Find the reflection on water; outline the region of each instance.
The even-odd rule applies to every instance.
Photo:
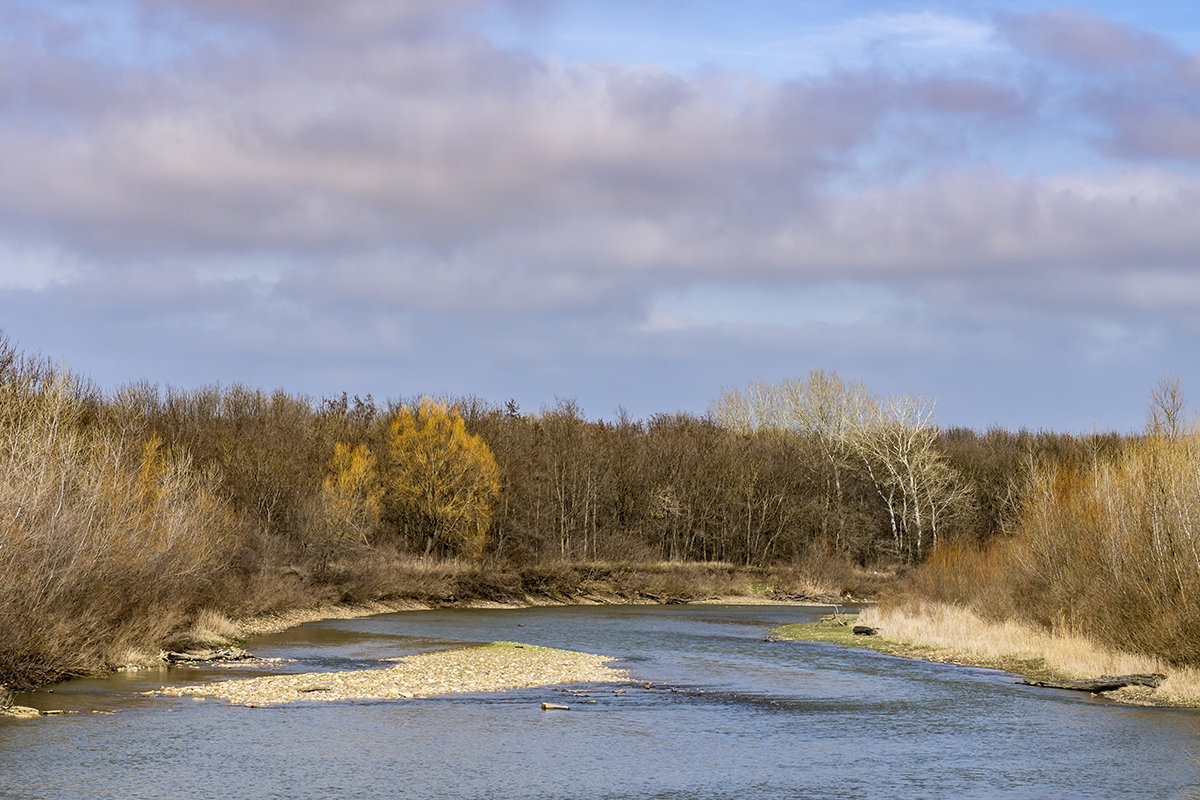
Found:
[[[137,694],[167,684],[256,674],[248,668],[173,668],[63,684],[53,693],[23,697],[24,704],[81,711],[71,716],[0,723],[0,798],[147,798],[204,796],[235,789],[241,796],[269,798],[726,798],[769,797],[1186,798],[1200,790],[1195,757],[1200,713],[1119,707],[1073,693],[1022,686],[1003,673],[918,662],[820,644],[764,642],[769,627],[809,619],[819,611],[792,607],[634,607],[420,611],[314,624],[250,643],[255,655],[296,660],[267,668],[280,671],[362,668],[410,652],[503,639],[617,655],[638,681],[623,694],[594,686],[583,699],[552,688],[407,701],[320,703],[261,709]],[[571,712],[543,713],[541,701],[571,703]]]

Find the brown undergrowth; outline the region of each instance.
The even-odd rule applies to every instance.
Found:
[[[1010,620],[1048,633],[1082,637],[1106,649],[1136,654],[1177,666],[1200,666],[1200,642],[1193,633],[1200,628],[1200,433],[1153,434],[1131,443],[1113,458],[1098,458],[1083,468],[1053,464],[1036,469],[1014,533],[985,547],[943,542],[923,567],[913,572],[904,596],[966,607],[993,624]]]
[[[127,440],[93,424],[94,399],[88,388],[65,372],[0,352],[0,683],[18,688],[107,666],[115,654],[161,639],[210,598],[240,534],[236,523],[209,476],[193,468],[185,454],[170,452],[157,437],[132,444]]]
[[[1168,677],[1158,689],[1131,687],[1106,694],[1117,701],[1162,705],[1200,706],[1200,670],[1175,664],[1156,657],[1118,650],[1079,633],[1052,632],[1040,627],[1011,621],[990,621],[963,607],[945,604],[917,602],[866,609],[859,617],[861,623],[879,628],[882,636],[909,646],[925,648],[938,660],[1004,669],[1036,679],[1056,678],[1083,679],[1111,675],[1161,673]]]

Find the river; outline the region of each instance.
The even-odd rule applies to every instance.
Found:
[[[52,692],[21,696],[17,702],[78,713],[30,720],[0,720],[0,799],[249,797],[253,798],[652,798],[664,800],[727,798],[1184,798],[1200,795],[1200,712],[1123,707],[1076,693],[1023,686],[1006,673],[915,661],[817,643],[763,641],[770,627],[813,620],[822,610],[787,606],[601,606],[494,610],[444,609],[315,623],[247,643],[258,656],[293,660],[270,667],[277,672],[380,667],[380,659],[468,643],[508,640],[615,655],[639,682],[618,695],[612,686],[592,687],[586,704],[553,688],[384,702],[310,703],[257,709],[138,693],[168,685],[263,673],[252,669],[180,667],[62,683]],[[571,704],[570,712],[541,711],[542,701]]]

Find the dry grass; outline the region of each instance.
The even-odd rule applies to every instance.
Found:
[[[879,628],[881,637],[910,647],[927,649],[938,660],[1004,669],[1036,677],[1093,678],[1098,676],[1157,672],[1169,676],[1158,690],[1121,691],[1116,699],[1167,705],[1200,706],[1200,669],[1173,666],[1153,657],[1126,653],[1107,648],[1082,635],[1049,632],[1039,628],[1014,622],[992,622],[961,606],[927,602],[911,602],[905,604],[865,609],[859,617],[861,623]]]
[[[242,638],[242,631],[237,623],[218,611],[211,609],[203,609],[189,628],[177,637],[181,645],[188,647],[217,647],[227,645]]]

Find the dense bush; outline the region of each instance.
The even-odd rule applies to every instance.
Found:
[[[98,395],[66,373],[20,357],[7,348],[0,355],[0,660],[0,683],[24,685],[62,673],[87,671],[107,664],[123,650],[156,643],[198,605],[211,597],[214,582],[228,564],[228,553],[237,547],[242,530],[212,475],[196,468],[185,453],[170,451],[156,435],[140,442],[98,423]]]
[[[1025,498],[1010,536],[995,539],[989,546],[969,546],[959,543],[939,548],[913,579],[913,593],[966,605],[993,619],[1019,619],[1053,630],[1081,634],[1110,647],[1155,656],[1174,663],[1200,665],[1200,644],[1193,635],[1200,623],[1200,432],[1175,435],[1153,434],[1131,440],[1118,449],[1106,441],[1086,462],[1061,457],[1033,466]]]

